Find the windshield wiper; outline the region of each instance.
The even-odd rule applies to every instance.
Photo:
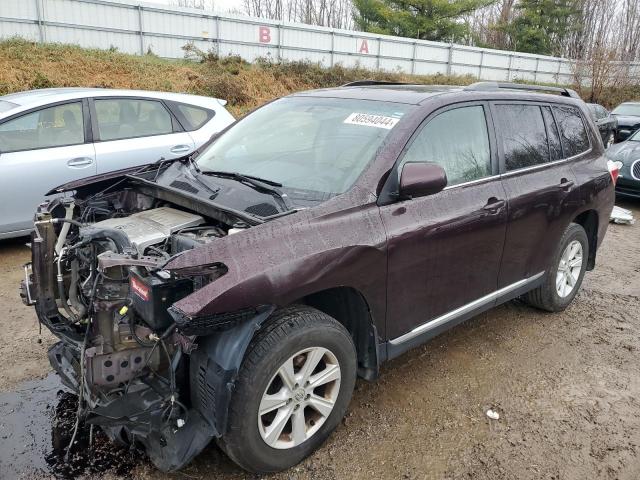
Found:
[[[201,174],[215,176],[234,179],[244,181],[258,187],[263,187],[262,183],[263,184],[275,187],[282,187],[283,185],[277,182],[270,180],[250,175],[242,174],[235,172],[218,171],[208,170],[200,170]]]
[[[251,186],[257,190],[275,195],[282,203],[285,210],[291,210],[292,208],[288,201],[288,196],[276,188],[272,187],[277,187],[281,188],[283,185],[274,181],[250,175],[241,174],[236,172],[217,171],[209,170],[200,170],[200,173],[204,175],[231,179]]]

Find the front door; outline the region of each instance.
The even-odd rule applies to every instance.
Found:
[[[393,342],[413,341],[412,330],[433,325],[435,332],[447,327],[444,315],[466,306],[495,292],[506,229],[506,203],[505,192],[497,174],[497,166],[493,153],[493,141],[488,128],[488,106],[482,102],[447,108],[430,116],[414,136],[400,161],[400,169],[406,162],[431,162],[440,164],[445,169],[448,179],[447,187],[437,194],[401,201],[380,208],[388,238],[387,337]]]
[[[27,233],[32,227],[33,216],[37,206],[45,200],[45,193],[61,184],[96,174],[95,150],[85,127],[85,115],[82,100],[44,108],[13,117],[0,124],[0,191],[2,195],[2,201],[0,205],[0,237]]]
[[[194,142],[189,134],[182,129],[162,102],[157,99],[126,98],[96,98],[93,102],[92,109],[98,174],[154,162],[162,158],[167,159],[177,158],[193,152],[195,148]]]

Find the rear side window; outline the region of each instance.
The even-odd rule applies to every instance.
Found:
[[[100,139],[104,141],[167,134],[173,131],[171,116],[161,102],[152,100],[126,99],[95,99],[95,108]]]
[[[85,143],[82,106],[81,101],[47,108],[23,115],[0,124],[0,151],[5,153],[19,151],[75,145]]]
[[[563,159],[561,143],[555,120],[552,114],[550,107],[542,107],[543,116],[547,130],[551,160],[552,161]]]
[[[215,111],[208,109],[191,105],[176,103],[174,111],[177,110],[186,124],[184,126],[187,131],[193,131],[199,129],[215,115]]]
[[[447,173],[448,185],[453,185],[482,178],[491,175],[491,161],[489,141],[484,108],[480,106],[469,106],[443,112],[431,120],[418,134],[410,146],[402,160],[402,164],[409,162],[432,162],[441,165]]]
[[[583,153],[589,150],[590,146],[589,138],[579,111],[577,108],[569,106],[554,106],[553,109],[561,137],[562,146],[564,151],[564,157],[567,158]]]
[[[496,108],[497,124],[501,139],[505,161],[506,170],[510,171],[546,163],[550,161],[549,148],[545,125],[540,107],[536,105],[514,104],[498,104]]]

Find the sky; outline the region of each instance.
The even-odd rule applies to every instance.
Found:
[[[243,0],[205,0],[209,5],[213,4],[214,11],[219,12],[227,12],[233,9],[243,10]],[[143,0],[147,3],[154,3],[168,5],[177,3],[173,0]]]

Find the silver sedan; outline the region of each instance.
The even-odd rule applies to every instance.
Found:
[[[187,155],[202,145],[214,134],[234,122],[234,118],[224,107],[225,101],[213,98],[182,94],[143,91],[75,88],[58,88],[37,90],[0,96],[0,239],[25,235],[31,231],[33,214],[36,208],[50,189],[66,182],[107,172]]]

